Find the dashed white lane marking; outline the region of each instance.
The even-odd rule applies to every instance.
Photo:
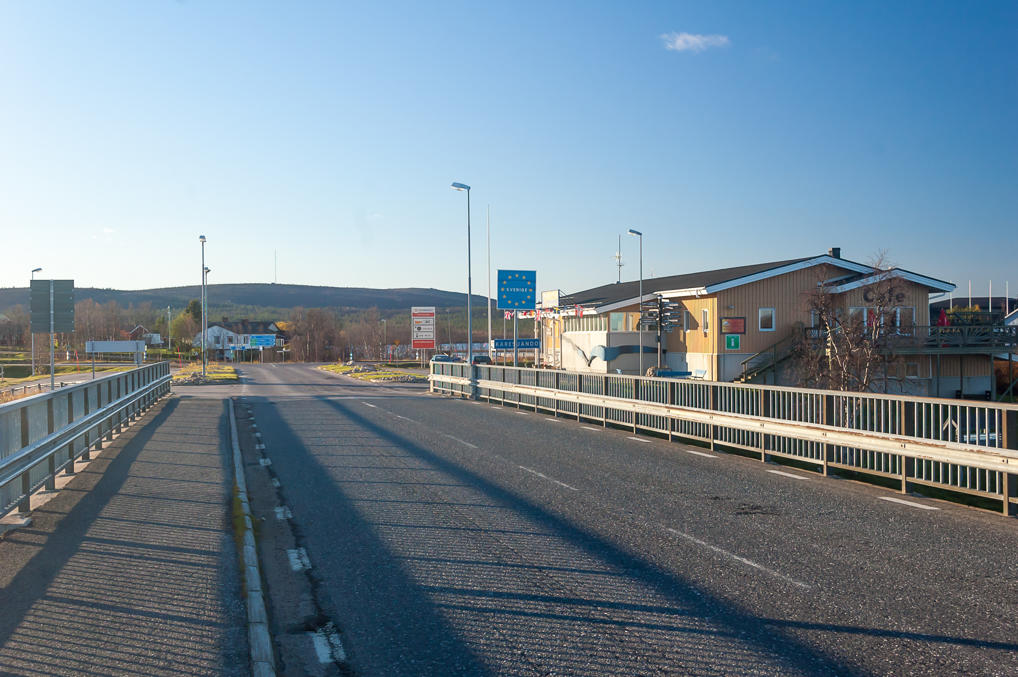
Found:
[[[311,568],[311,564],[308,556],[304,548],[299,548],[295,549],[288,549],[287,554],[291,567],[293,571],[303,571]]]
[[[791,473],[781,471],[777,470],[767,470],[769,473],[800,480],[809,480],[810,478]]]
[[[253,422],[250,424],[252,428],[257,429],[258,427],[256,423]]]
[[[266,448],[264,444],[260,443],[257,443],[255,446],[256,450],[258,450],[260,451],[265,449]]]
[[[254,432],[254,436],[257,440],[261,440],[262,436],[260,432],[256,432],[255,434]]]
[[[578,489],[567,484],[561,482],[545,475],[537,471],[523,466],[519,466],[519,468],[525,471],[533,474],[543,479],[547,480],[572,491],[578,491]]]
[[[395,417],[402,420],[410,422],[415,422],[416,424],[416,421],[407,417],[401,415],[395,414],[394,415]]]
[[[689,449],[681,449],[686,453],[700,456],[708,458],[718,458],[718,456],[714,454],[707,453]]]
[[[346,655],[340,639],[332,623],[328,623],[326,626],[313,633],[309,633],[312,639],[316,653],[321,664],[346,661]]]
[[[562,419],[553,417],[549,417],[545,419],[550,422],[561,422],[564,420]]]
[[[893,497],[881,496],[877,498],[881,500],[892,502],[926,510],[934,511],[939,509],[938,507],[926,505],[906,500]]]
[[[646,439],[645,439],[634,436],[628,436],[627,439],[645,443],[649,443],[651,441]]]
[[[362,404],[371,408],[377,408],[377,406],[369,403],[367,402],[362,402]]]
[[[286,506],[277,506],[273,509],[275,510],[276,518],[279,520],[287,520],[292,518],[292,513],[290,509]]]
[[[581,426],[582,429],[593,431],[601,432],[602,430],[601,428],[597,428],[589,426]]]
[[[671,528],[666,528],[669,532],[698,545],[706,548],[726,557],[764,572],[800,587],[807,589],[810,587],[808,584],[798,581],[772,569],[766,567],[748,559],[727,551],[717,546],[710,544],[691,535]]]
[[[260,465],[264,466],[268,466],[272,464],[272,462],[270,458],[266,457],[263,457],[259,459],[259,461]]]
[[[279,488],[281,485],[280,480],[277,478],[272,478],[271,482],[272,484],[275,488]]]
[[[515,413],[522,415],[528,415],[528,412],[517,410]]]
[[[448,438],[458,442],[470,448],[477,449],[477,445],[471,443],[454,436],[447,434],[443,435]]]

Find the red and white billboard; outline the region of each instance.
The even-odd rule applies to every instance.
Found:
[[[411,319],[412,329],[412,349],[435,349],[435,307],[412,307],[412,315]]]

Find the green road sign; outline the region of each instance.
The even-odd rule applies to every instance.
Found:
[[[726,350],[739,350],[741,345],[741,335],[737,334],[729,334],[725,336]]]
[[[53,332],[74,332],[74,285],[73,280],[31,280],[30,291],[31,329],[33,333],[50,333],[51,289],[52,283],[52,290]]]

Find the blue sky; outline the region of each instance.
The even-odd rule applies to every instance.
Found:
[[[643,231],[646,277],[811,255],[839,245],[846,257],[867,262],[879,249],[903,267],[985,291],[991,277],[997,294],[1007,279],[1018,295],[1018,49],[1018,2],[851,2],[409,3],[40,0],[0,4],[0,286],[24,286],[32,266],[87,287],[144,288],[199,282],[199,234],[207,235],[210,282],[272,281],[274,251],[279,251],[279,282],[349,286],[466,288],[465,196],[448,188],[453,180],[473,185],[474,291],[485,291],[485,214],[492,205],[492,268],[537,269],[539,288],[573,291],[615,280],[616,237],[631,226]],[[623,239],[624,279],[638,275],[637,241]]]

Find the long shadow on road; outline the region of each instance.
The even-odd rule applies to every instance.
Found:
[[[288,452],[273,467],[303,457],[318,470],[292,476],[319,511],[328,511],[328,525],[316,519],[316,535],[330,533],[343,550],[329,553],[320,575],[335,576],[328,587],[343,598],[342,609],[386,635],[402,666],[415,666],[419,674],[477,674],[505,670],[506,661],[531,661],[532,669],[557,672],[637,674],[654,668],[642,661],[656,662],[665,671],[708,673],[854,674],[859,668],[847,665],[785,632],[770,619],[761,618],[555,514],[528,499],[368,419],[342,401],[323,396],[312,398],[336,410],[348,432],[375,438],[364,442],[378,452],[377,440],[393,451],[385,459],[417,463],[385,468],[425,475],[420,481],[337,479],[329,474],[347,466],[329,466],[307,448],[270,399],[251,397],[265,432],[276,427]],[[435,505],[485,508],[506,513],[516,525],[476,529],[469,525],[435,525],[412,523]],[[548,595],[525,586],[553,575],[576,579],[582,595]],[[540,559],[542,547],[560,559],[547,565],[503,561],[484,548],[521,549],[517,556]],[[371,520],[365,503],[407,504],[407,520]],[[405,496],[428,484],[436,491],[481,494],[481,499],[467,497],[442,503]],[[362,497],[350,494],[369,483],[402,488],[402,497]],[[623,600],[616,586],[647,590],[649,603]],[[589,639],[598,627],[621,642],[613,648],[604,648],[605,641]],[[311,559],[326,557],[327,541],[320,541]],[[494,573],[478,579],[478,565]],[[386,540],[383,534],[399,534],[403,541]],[[349,618],[339,617],[340,626],[349,626]],[[410,568],[427,565],[423,574]],[[498,539],[515,539],[506,547]],[[463,555],[471,541],[476,549]],[[447,535],[450,526],[461,534]]]

